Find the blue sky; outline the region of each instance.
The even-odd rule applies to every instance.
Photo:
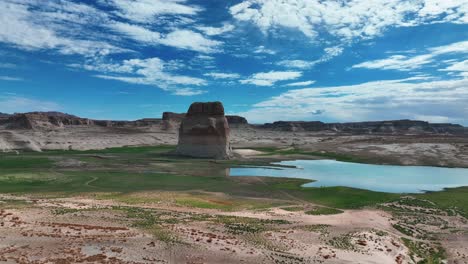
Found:
[[[0,112],[50,111],[54,110],[97,119],[136,119],[146,117],[159,117],[163,111],[184,112],[193,101],[222,101],[228,113],[244,115],[252,124],[277,120],[319,120],[329,122],[358,121],[408,118],[440,122],[452,122],[468,125],[468,1],[462,0],[187,0],[95,0],[83,1],[61,0],[1,0],[0,8]]]

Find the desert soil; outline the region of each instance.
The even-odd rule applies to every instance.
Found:
[[[3,195],[2,200],[21,202],[22,206],[9,208],[6,203],[0,211],[0,263],[7,263],[411,263],[408,249],[403,245],[399,233],[392,228],[390,214],[377,210],[347,210],[340,214],[323,216],[308,215],[301,211],[292,212],[279,208],[257,211],[226,212],[208,209],[201,209],[169,205],[145,205],[138,208],[160,215],[160,219],[165,219],[156,230],[147,230],[134,225],[135,219],[127,215],[128,205],[112,201],[80,197],[68,198],[50,198],[46,199]],[[250,230],[248,225],[227,224],[231,216],[235,219],[251,219],[265,223],[261,231]]]

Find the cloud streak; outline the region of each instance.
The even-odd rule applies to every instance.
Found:
[[[427,117],[436,116],[445,120],[467,124],[468,110],[465,105],[468,100],[468,79],[437,81],[427,77],[415,77],[404,79],[369,82],[353,85],[298,89],[288,91],[264,101],[258,103],[249,111],[238,113],[245,116],[254,122],[265,122],[277,120],[307,120],[316,119],[336,121],[358,121],[405,118],[417,119],[423,116]],[[320,117],[316,115],[317,111],[321,111]]]
[[[250,84],[258,86],[272,86],[276,83],[280,81],[283,81],[296,79],[302,76],[302,73],[297,71],[272,71],[268,72],[263,72],[254,74],[247,79],[241,80],[240,79],[240,83],[245,84]]]

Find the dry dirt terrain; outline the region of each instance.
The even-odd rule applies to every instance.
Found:
[[[12,204],[14,200],[17,206],[10,209],[7,203],[0,211],[0,261],[7,263],[412,263],[415,258],[401,240],[401,234],[392,227],[391,214],[378,210],[346,210],[342,213],[333,215],[308,215],[302,211],[289,211],[287,207],[256,211],[222,212],[215,210],[190,208],[169,204],[147,204],[136,207],[120,202],[76,197],[72,199],[32,199],[25,196],[1,197]],[[162,225],[154,229],[141,229],[136,227],[146,225],[145,221],[159,221]],[[452,248],[455,254],[460,254],[460,264],[467,260],[466,248]],[[460,223],[460,228],[467,228],[467,223]],[[156,217],[149,219],[148,214],[152,214]],[[461,240],[457,247],[464,247]]]

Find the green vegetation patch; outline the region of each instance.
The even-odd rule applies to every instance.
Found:
[[[304,212],[309,215],[327,215],[340,214],[344,212],[344,211],[338,209],[326,207],[315,207],[314,209]]]
[[[456,213],[460,214],[466,218],[468,218],[468,187],[460,187],[458,188],[450,188],[440,192],[430,192],[422,194],[416,195],[414,196],[418,198],[427,200],[435,204],[435,206],[441,209],[446,210],[449,214]]]
[[[352,240],[354,233],[346,233],[348,234],[344,234],[337,236],[336,236],[330,239],[327,243],[328,244],[338,249],[348,250],[351,251],[355,251],[356,249],[355,245],[352,242]]]
[[[446,253],[444,249],[439,245],[431,245],[427,243],[418,241],[414,241],[406,238],[401,238],[405,245],[410,251],[410,256],[413,262],[420,264],[439,264],[446,263]]]
[[[290,222],[283,220],[271,220],[252,218],[247,217],[225,216],[217,216],[212,220],[216,223],[223,224],[229,233],[235,234],[239,234],[256,233],[266,231],[271,229],[277,225],[283,225],[290,224]]]
[[[52,161],[46,157],[34,157],[19,155],[14,156],[10,156],[0,155],[0,171],[8,169],[20,169],[43,168],[49,168],[53,165],[53,161]]]
[[[303,211],[304,209],[304,207],[302,206],[290,206],[286,207],[282,207],[281,209],[286,210],[284,211],[294,212]]]

